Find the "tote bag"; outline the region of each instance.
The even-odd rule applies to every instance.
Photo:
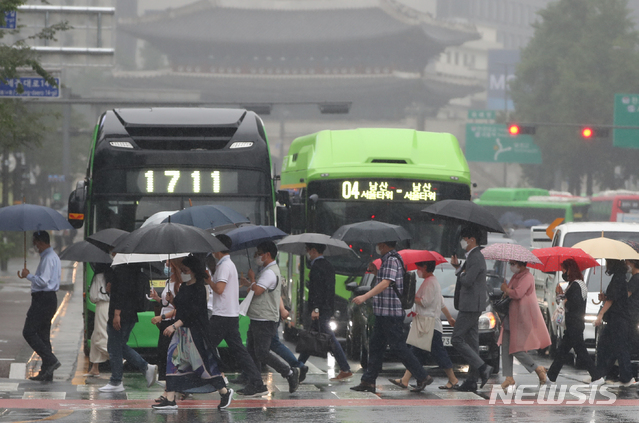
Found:
[[[110,302],[110,297],[106,290],[106,281],[103,273],[99,273],[94,275],[89,291],[90,300],[94,304],[101,301],[106,302]]]
[[[406,343],[426,351],[431,351],[432,340],[434,331],[435,321],[435,317],[428,317],[419,315],[415,315],[412,320],[410,330],[407,338]]]

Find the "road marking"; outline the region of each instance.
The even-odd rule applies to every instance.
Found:
[[[23,400],[30,399],[41,399],[45,400],[49,399],[62,400],[66,399],[66,392],[49,392],[29,391],[25,391],[22,398]]]
[[[11,363],[10,367],[9,378],[10,379],[26,379],[26,363]]]
[[[0,383],[0,391],[4,392],[11,391],[17,391],[18,389],[19,383]]]

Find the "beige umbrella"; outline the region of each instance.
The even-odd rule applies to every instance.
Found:
[[[636,260],[639,260],[639,253],[627,244],[623,242],[604,237],[602,232],[602,237],[586,240],[578,243],[572,246],[574,248],[579,248],[590,255],[594,258],[599,259]],[[603,292],[602,275],[602,271],[600,281],[600,292]],[[600,304],[598,303],[593,300],[593,304]]]

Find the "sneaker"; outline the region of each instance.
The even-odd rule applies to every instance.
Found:
[[[625,383],[621,383],[621,381],[619,385],[621,387],[630,387],[636,385],[637,383],[633,377],[631,380]]]
[[[600,378],[595,380],[591,382],[590,383],[591,386],[599,386],[604,384],[605,382],[603,377]]]
[[[290,374],[286,377],[288,381],[289,385],[289,393],[293,393],[298,389],[299,385],[299,377],[300,373],[299,368],[294,367],[296,368],[291,368],[291,374]]]
[[[591,376],[589,376],[583,379],[582,380],[583,383],[589,384],[593,381]]]
[[[227,393],[225,394],[221,394],[221,398],[220,403],[218,406],[219,410],[227,408],[231,403],[232,402],[232,398],[234,391],[232,388],[227,388]]]
[[[153,409],[162,410],[174,410],[178,408],[175,399],[173,401],[169,401],[169,400],[165,398],[159,403],[151,405]]]
[[[335,382],[347,381],[348,380],[353,376],[353,373],[350,371],[344,372],[346,371],[340,371],[340,373],[335,377],[330,379],[330,381]]]
[[[263,385],[259,387],[255,387],[255,386],[251,384],[249,385],[248,385],[244,388],[237,391],[238,394],[244,397],[255,397],[259,396],[268,395],[269,393],[268,388],[264,385]]]
[[[301,383],[304,381],[309,370],[309,367],[305,365],[299,367],[299,382]]]
[[[121,383],[117,385],[113,385],[109,383],[106,385],[97,389],[101,392],[121,392],[125,390],[124,386],[123,388],[123,384],[121,381]]]
[[[360,384],[356,386],[350,387],[351,390],[361,392],[368,392],[375,393],[376,391],[376,387],[374,384],[364,383],[366,382],[361,382]]]
[[[155,382],[157,377],[158,369],[157,365],[155,365],[149,364],[145,373],[145,377],[147,382],[147,387],[151,387]]]

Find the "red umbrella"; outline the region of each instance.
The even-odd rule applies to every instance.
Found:
[[[398,252],[400,256],[401,256],[408,271],[415,270],[417,269],[415,263],[429,261],[435,261],[437,266],[442,263],[446,263],[447,261],[443,256],[438,253],[434,251],[405,249]],[[379,269],[381,265],[381,259],[377,259],[372,262]]]
[[[567,259],[574,259],[581,271],[593,267],[600,266],[600,264],[590,255],[585,252],[581,249],[577,248],[562,247],[556,246],[557,247],[541,248],[532,250],[532,253],[539,258],[542,264],[536,264],[528,263],[528,267],[538,269],[546,272],[561,271],[561,263]]]

